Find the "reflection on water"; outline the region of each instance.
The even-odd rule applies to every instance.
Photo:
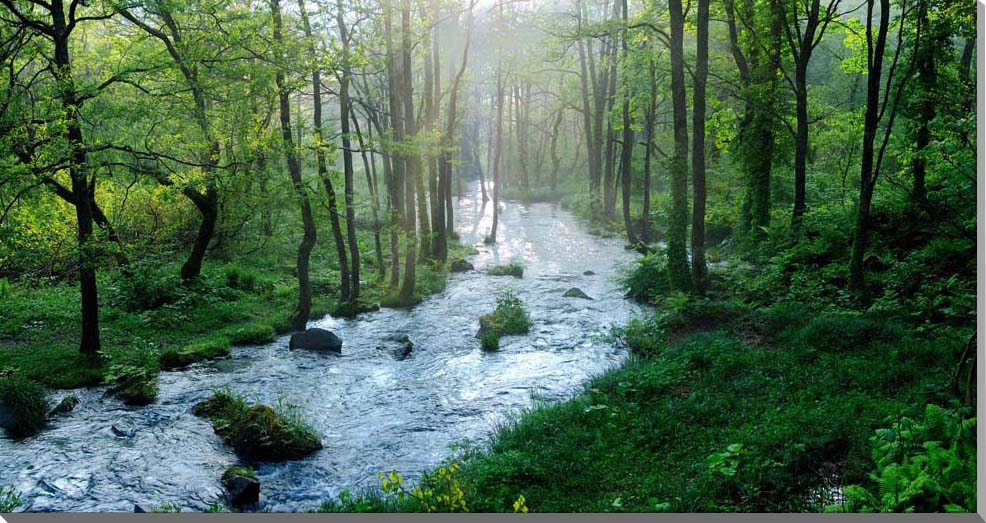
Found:
[[[624,299],[609,276],[633,258],[618,240],[593,237],[583,231],[571,215],[551,204],[501,204],[497,245],[482,245],[492,222],[492,202],[481,205],[478,184],[470,196],[458,202],[456,220],[462,242],[480,251],[471,260],[478,270],[452,276],[446,291],[409,310],[384,310],[349,320],[326,318],[310,324],[334,331],[345,341],[341,357],[287,349],[287,337],[268,345],[234,349],[232,357],[161,375],[159,401],[143,409],[127,407],[96,389],[76,391],[82,401],[74,412],[55,421],[48,431],[19,443],[0,437],[0,482],[24,492],[28,510],[129,511],[136,504],[176,503],[186,510],[202,510],[221,495],[218,477],[237,458],[215,435],[208,423],[191,415],[191,407],[224,385],[256,402],[296,404],[322,437],[325,448],[304,461],[259,465],[263,502],[268,510],[308,510],[343,489],[376,485],[376,472],[395,468],[412,479],[453,453],[452,444],[482,440],[499,424],[531,404],[531,395],[553,401],[572,395],[587,378],[620,362],[626,352],[596,338],[644,310]],[[475,336],[479,316],[492,309],[497,291],[512,289],[527,305],[533,321],[530,335],[502,338],[499,352],[483,353]],[[525,265],[524,279],[485,276],[485,267],[514,261]],[[404,333],[414,341],[413,355],[400,362],[390,352]],[[562,298],[562,293],[575,285],[595,300]]]

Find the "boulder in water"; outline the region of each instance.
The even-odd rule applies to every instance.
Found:
[[[139,504],[135,504],[133,509],[133,513],[147,513],[151,512],[151,511]]]
[[[474,266],[469,262],[464,259],[459,258],[452,261],[450,267],[451,272],[456,273],[464,272],[474,270]]]
[[[586,294],[580,289],[576,287],[572,287],[563,294],[564,297],[573,298],[578,298],[592,300],[592,298]]]
[[[591,270],[587,270],[583,272],[584,277],[585,276],[590,276],[595,275],[595,272]]]
[[[328,352],[337,353],[341,353],[342,344],[342,340],[333,333],[327,330],[318,328],[313,328],[305,331],[296,333],[291,336],[289,347],[291,349],[303,349]]]
[[[245,508],[255,506],[259,502],[260,488],[260,483],[253,469],[246,467],[231,467],[222,475],[222,484],[227,493],[230,505],[235,508]]]
[[[70,412],[79,404],[79,400],[75,395],[69,394],[62,399],[49,413],[49,418]]]

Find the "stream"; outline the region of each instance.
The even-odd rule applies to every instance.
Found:
[[[98,388],[71,391],[82,401],[74,411],[58,418],[41,434],[18,442],[0,435],[0,485],[11,485],[23,494],[26,511],[132,511],[135,504],[154,507],[168,501],[187,511],[203,510],[223,495],[219,479],[226,467],[239,463],[233,451],[214,434],[210,423],[191,414],[193,405],[209,397],[213,389],[227,386],[253,402],[295,404],[322,439],[325,448],[301,461],[258,464],[262,511],[305,511],[346,489],[377,486],[377,471],[396,469],[410,481],[455,453],[457,444],[482,444],[497,427],[517,416],[536,399],[550,401],[572,397],[590,377],[618,364],[626,357],[626,350],[599,338],[612,328],[648,311],[623,297],[612,277],[638,255],[624,249],[623,239],[591,237],[575,217],[552,203],[501,204],[497,245],[482,244],[492,222],[492,202],[482,205],[478,185],[472,183],[469,194],[456,201],[456,228],[463,244],[475,246],[479,253],[468,258],[478,270],[451,275],[445,291],[408,310],[384,309],[349,320],[326,317],[308,325],[332,330],[344,340],[342,356],[288,350],[288,336],[262,346],[235,347],[230,358],[197,364],[181,371],[161,373],[158,401],[146,407],[127,407]],[[525,304],[533,322],[529,335],[502,337],[498,352],[483,353],[475,336],[479,316],[492,311],[498,291],[512,290]],[[510,262],[524,264],[524,278],[487,276],[484,268]],[[401,361],[392,354],[402,334],[414,341],[413,354]],[[569,287],[579,287],[594,300],[562,297]]]

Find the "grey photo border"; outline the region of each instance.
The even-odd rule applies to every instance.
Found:
[[[151,513],[138,516],[128,513],[13,513],[0,516],[0,522],[21,523],[65,522],[94,523],[131,521],[136,518],[149,523],[184,521],[220,522],[233,520],[308,523],[330,521],[360,522],[401,521],[412,523],[438,521],[459,521],[482,522],[514,519],[518,521],[569,522],[589,523],[599,521],[603,517],[624,522],[659,522],[712,523],[803,522],[833,520],[853,522],[900,521],[923,521],[958,523],[986,523],[986,491],[983,487],[983,479],[986,474],[986,457],[983,452],[986,428],[980,421],[977,425],[977,513],[957,514],[767,514],[753,513],[733,514],[717,513],[659,514],[639,513],[595,514],[385,514],[255,513],[251,514],[213,513]],[[983,181],[986,170],[986,159],[980,152],[986,149],[986,135],[983,131],[983,122],[980,117],[977,123],[977,319],[977,331],[982,333],[986,279],[983,272],[986,249],[986,239],[983,219],[986,208],[986,186]],[[983,114],[986,91],[983,81],[983,72],[986,67],[986,60],[982,35],[986,34],[986,0],[977,0],[977,50],[976,54],[977,100],[977,118]],[[977,367],[977,383],[982,384],[986,378],[986,368],[979,357],[980,362]],[[983,401],[977,401],[977,417],[981,420],[986,418],[986,406]],[[977,351],[982,356],[986,344],[981,333],[977,338]]]

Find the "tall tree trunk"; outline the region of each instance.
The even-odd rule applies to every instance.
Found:
[[[674,150],[671,165],[671,204],[667,240],[667,248],[669,281],[674,289],[688,289],[691,281],[686,246],[688,219],[687,173],[688,143],[687,116],[687,95],[685,89],[683,45],[684,19],[681,0],[669,0],[670,26],[671,89],[672,93],[674,142]]]
[[[404,140],[404,118],[401,96],[403,69],[403,61],[398,59],[397,52],[393,42],[393,31],[392,27],[393,13],[392,0],[384,0],[384,29],[387,52],[388,96],[392,142],[399,147],[388,147],[388,153],[391,159],[393,175],[388,189],[392,203],[391,212],[391,270],[390,285],[391,289],[397,289],[400,284],[400,263],[398,229],[405,221],[404,189],[407,166],[406,155],[398,151]]]
[[[642,216],[643,220],[642,240],[645,245],[650,245],[652,238],[652,228],[650,204],[651,196],[652,162],[656,115],[657,89],[656,60],[651,56],[649,63],[650,93],[646,112],[645,123],[646,141],[644,173]]]
[[[622,135],[621,162],[622,170],[621,175],[622,211],[628,242],[632,245],[640,244],[631,216],[631,194],[632,155],[634,136],[630,114],[630,98],[629,71],[625,69],[623,76],[623,93],[622,116],[623,131]],[[622,0],[621,10],[622,12],[623,32],[621,40],[622,50],[622,56],[625,67],[629,67],[628,42],[628,17],[627,0]]]
[[[406,238],[404,279],[399,294],[400,302],[409,303],[415,291],[417,239],[415,213],[415,195],[420,167],[420,158],[415,150],[407,153],[405,171],[405,206],[404,221]],[[404,107],[404,133],[406,138],[413,140],[416,134],[414,114],[412,85],[413,81],[413,72],[411,60],[411,0],[403,0],[401,18],[401,35],[402,41],[401,50],[401,87],[400,91]]]
[[[502,153],[502,136],[504,95],[506,80],[502,71],[502,65],[498,62],[497,69],[496,110],[496,126],[493,165],[493,218],[491,232],[488,238],[489,243],[496,243],[499,212],[500,181],[501,179],[500,168]]]
[[[693,134],[692,157],[693,198],[691,248],[691,265],[693,285],[700,290],[706,286],[707,271],[705,256],[705,219],[706,197],[705,134],[706,104],[706,83],[708,72],[709,10],[709,0],[698,0],[696,18],[696,63],[693,88]]]
[[[349,301],[354,303],[358,300],[360,292],[360,251],[358,243],[356,227],[354,195],[354,173],[349,123],[350,103],[348,91],[352,74],[350,68],[350,46],[348,30],[345,22],[343,0],[337,0],[337,7],[336,18],[342,45],[342,69],[339,81],[339,92],[341,139],[343,152],[345,204],[347,238],[351,263],[350,268],[351,273],[350,284]]]
[[[52,17],[51,34],[54,50],[54,74],[64,120],[64,135],[68,144],[71,161],[69,168],[72,195],[76,202],[75,207],[77,223],[77,240],[81,302],[81,332],[79,349],[81,353],[90,356],[97,355],[101,347],[98,321],[99,317],[95,251],[93,247],[93,210],[94,202],[90,195],[94,193],[95,178],[90,179],[88,151],[82,130],[80,110],[84,100],[78,97],[71,64],[69,39],[72,29],[71,20],[67,19],[63,2],[52,2],[49,9]]]
[[[284,70],[284,58],[280,50],[283,43],[280,4],[279,0],[270,0],[272,19],[273,40],[276,48],[276,66],[275,81],[278,97],[283,150],[292,184],[300,203],[304,233],[302,241],[298,248],[297,267],[299,286],[299,304],[290,319],[291,327],[298,330],[304,329],[310,316],[311,308],[311,284],[309,274],[309,266],[310,254],[316,241],[316,230],[309,198],[302,178],[300,162],[291,131],[289,94],[286,85]]]
[[[876,175],[874,157],[874,147],[879,126],[881,98],[880,93],[885,47],[887,36],[890,12],[890,0],[880,0],[880,22],[875,43],[873,39],[872,25],[875,0],[867,0],[866,34],[868,55],[867,78],[867,92],[861,163],[859,203],[849,266],[849,289],[856,293],[863,293],[865,286],[864,268],[863,263],[869,237],[869,217]]]
[[[329,174],[325,155],[325,143],[323,133],[321,84],[321,68],[317,65],[312,65],[311,78],[313,90],[313,121],[316,144],[315,150],[318,176],[322,183],[327,196],[327,202],[330,218],[330,222],[336,250],[340,273],[340,280],[339,299],[344,302],[350,301],[351,291],[350,274],[347,250],[340,222],[336,193]],[[314,59],[318,55],[309,19],[305,7],[305,0],[298,0],[299,9],[309,50],[315,64],[318,64]]]
[[[372,151],[368,151],[368,145],[363,137],[356,112],[351,110],[350,115],[360,148],[362,161],[371,201],[371,208],[374,225],[374,241],[375,259],[378,275],[378,279],[382,280],[386,273],[382,252],[381,232],[379,192],[378,191],[375,159],[372,158]],[[372,126],[368,126],[369,137],[372,142]]]

